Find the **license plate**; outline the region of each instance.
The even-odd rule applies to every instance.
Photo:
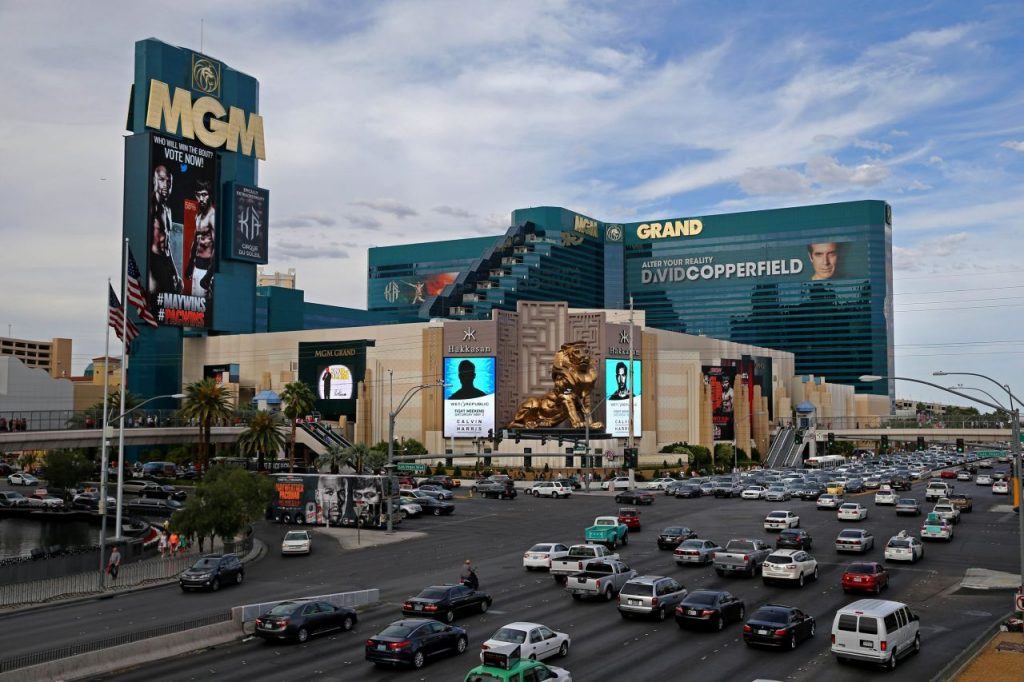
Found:
[[[766,635],[768,634],[768,630],[759,629],[757,632],[760,635]]]
[[[581,584],[585,583],[586,581],[586,579],[582,578],[577,578],[578,583]]]
[[[697,613],[697,611],[693,609],[686,610],[688,615],[696,615]]]
[[[423,610],[423,606],[419,604],[417,604],[414,606],[414,610],[417,611],[421,611]]]
[[[860,646],[866,648],[874,648],[873,643],[871,640],[860,640]]]
[[[378,644],[376,648],[377,648],[378,651],[386,651],[388,647],[384,644]]]
[[[636,599],[629,599],[628,601],[629,605],[640,605],[640,600]]]
[[[855,577],[854,580],[854,582],[861,583],[859,582],[863,582],[863,579],[859,577]]]

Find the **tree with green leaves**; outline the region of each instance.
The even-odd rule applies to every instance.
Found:
[[[201,471],[205,470],[209,457],[212,424],[230,418],[233,412],[227,388],[217,383],[211,377],[201,381],[195,382],[185,387],[185,398],[180,413],[183,418],[196,420],[200,430],[200,445],[197,469]]]
[[[315,463],[318,468],[328,467],[331,474],[338,474],[341,468],[347,465],[353,466],[357,473],[361,473],[361,468],[367,449],[364,444],[359,443],[348,446],[343,446],[339,444],[328,445],[327,451],[319,456]]]
[[[309,386],[302,382],[295,381],[286,384],[280,395],[284,408],[284,412],[291,425],[291,435],[289,459],[289,473],[294,472],[297,427],[296,420],[310,413],[314,409],[315,397]]]
[[[287,438],[284,433],[282,420],[278,414],[264,411],[258,411],[250,417],[246,430],[239,436],[238,445],[240,452],[248,458],[255,454],[257,458],[257,469],[261,471],[264,469],[264,458],[268,455],[275,457],[284,447]]]
[[[72,489],[79,483],[89,479],[93,470],[93,464],[83,453],[77,450],[54,450],[46,453],[45,465],[47,483],[52,486],[66,490]]]
[[[210,467],[185,507],[174,514],[171,519],[171,528],[190,537],[219,537],[225,540],[232,540],[249,525],[262,517],[274,496],[274,481],[268,477],[251,473],[237,466],[218,464]]]

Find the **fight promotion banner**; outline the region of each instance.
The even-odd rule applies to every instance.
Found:
[[[609,393],[606,397],[606,431],[616,437],[629,437],[630,404],[629,395],[631,386],[633,397],[633,436],[642,436],[641,412],[642,378],[642,362],[638,360],[633,361],[612,359],[605,359],[605,390]]]
[[[711,391],[713,435],[713,441],[731,441],[734,437],[734,389],[736,377],[736,368],[729,366],[703,366],[704,379]]]
[[[364,379],[366,362],[366,347],[374,342],[365,340],[332,342],[299,342],[299,380],[310,387],[315,397],[314,410],[329,419],[336,419],[341,416],[356,417],[357,385]]]
[[[387,479],[377,476],[316,474],[286,475],[273,475],[275,487],[275,498],[271,505],[271,516],[277,520],[287,523],[322,525],[328,521],[335,526],[354,526],[358,523],[362,527],[386,527],[387,503]],[[397,499],[392,506],[396,512],[400,506]]]
[[[236,363],[228,363],[230,364],[204,365],[203,375],[204,379],[212,379],[218,384],[239,383],[240,366]]]
[[[213,150],[191,142],[154,134],[151,138],[149,178],[148,245],[147,263],[149,306],[160,324],[185,327],[211,328],[212,322],[214,279],[217,262],[216,246],[217,236],[216,210],[218,179],[217,157]]]
[[[259,264],[267,264],[268,258],[269,192],[265,189],[238,184],[234,184],[232,188],[233,208],[232,228],[229,232],[229,244],[226,251],[230,258]]]
[[[369,289],[368,294],[370,308],[410,306],[417,306],[425,301],[427,297],[440,295],[446,286],[455,282],[459,274],[457,271],[428,274],[377,278],[370,280],[368,285]]]
[[[445,357],[444,362],[444,437],[473,438],[485,436],[494,427],[496,375],[496,359],[492,357]]]
[[[639,267],[630,269],[630,283],[641,287],[670,285],[696,287],[725,282],[760,284],[768,282],[828,282],[846,279],[862,279],[868,277],[867,254],[867,242],[844,240],[833,237],[822,237],[821,241],[781,244],[774,243],[759,247],[741,246],[734,248],[721,246],[705,247],[688,244],[684,256],[678,255],[678,243],[671,242],[655,244],[652,249],[652,257],[639,261]]]

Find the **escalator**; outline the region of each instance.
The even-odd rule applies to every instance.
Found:
[[[320,422],[310,422],[302,421],[297,424],[298,428],[296,432],[296,442],[304,445],[317,455],[321,455],[327,452],[329,448],[336,446],[345,447],[350,447],[352,443],[339,432]]]

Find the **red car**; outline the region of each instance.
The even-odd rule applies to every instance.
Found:
[[[626,525],[630,531],[637,531],[641,530],[641,520],[639,510],[631,508],[622,508],[619,510],[618,519],[619,523]]]
[[[842,586],[845,594],[854,591],[867,591],[878,595],[883,588],[887,587],[889,582],[889,573],[884,566],[876,562],[859,562],[848,565],[842,576]]]
[[[947,469],[940,472],[940,479],[955,479],[957,474],[956,471]]]

